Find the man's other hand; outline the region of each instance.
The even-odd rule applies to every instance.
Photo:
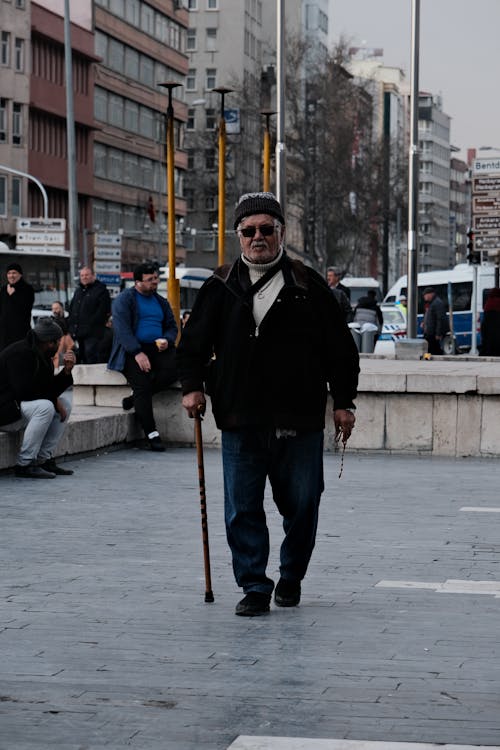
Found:
[[[205,413],[206,405],[206,401],[204,393],[201,391],[193,391],[183,396],[182,405],[186,410],[190,418],[193,418],[199,415],[201,416]]]
[[[144,372],[151,372],[151,364],[149,359],[147,355],[143,352],[139,352],[139,353],[135,355],[135,359],[140,369]]]

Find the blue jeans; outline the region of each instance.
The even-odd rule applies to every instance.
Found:
[[[295,437],[276,437],[274,428],[247,428],[222,432],[222,449],[224,480],[226,534],[231,551],[236,582],[245,592],[256,591],[271,594],[275,584],[266,574],[269,552],[269,536],[264,508],[264,493],[267,477],[270,482],[274,501],[282,517],[285,536],[280,549],[280,576],[288,581],[301,581],[305,575],[315,543],[320,499],[324,487],[323,472],[323,431],[298,433]]]

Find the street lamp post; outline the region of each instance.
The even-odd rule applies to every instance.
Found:
[[[285,77],[286,73],[285,68],[285,4],[284,0],[277,0],[277,112],[278,110],[277,127],[276,158],[276,195],[284,211],[286,212],[286,156],[285,133]]]
[[[408,219],[408,276],[408,297],[407,330],[409,339],[417,339],[417,284],[418,262],[418,198],[419,176],[418,125],[419,85],[419,37],[420,15],[420,0],[412,0],[411,58],[410,122],[409,184]]]
[[[166,149],[167,171],[167,214],[168,236],[168,265],[169,271],[167,285],[167,295],[178,325],[180,321],[180,289],[179,282],[176,276],[176,248],[175,215],[175,172],[174,131],[174,112],[172,100],[172,90],[182,84],[172,81],[168,81],[157,85],[167,89],[168,93],[168,104],[166,116]]]
[[[271,116],[276,114],[275,110],[265,109],[260,112],[265,118],[265,125],[263,147],[263,191],[267,193],[270,189],[270,165],[271,141],[270,120]]]
[[[212,90],[221,95],[221,101],[218,142],[218,265],[223,265],[225,261],[225,164],[226,134],[224,106],[225,95],[233,90],[223,87],[219,87]]]

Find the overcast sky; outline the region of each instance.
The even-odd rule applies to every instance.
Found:
[[[498,38],[500,27],[500,0],[420,0],[420,90],[442,95],[444,112],[451,117],[451,142],[462,150],[462,159],[468,147],[491,146],[500,147],[500,44]],[[410,79],[411,31],[411,0],[330,0],[330,27],[335,41],[342,34],[352,41],[352,45],[384,49],[383,63],[387,65],[403,67],[409,84]]]

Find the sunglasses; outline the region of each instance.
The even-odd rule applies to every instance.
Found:
[[[264,237],[270,236],[276,231],[276,227],[273,225],[267,224],[259,227],[252,226],[241,228],[239,231],[243,237],[248,238],[253,238],[258,230]]]

